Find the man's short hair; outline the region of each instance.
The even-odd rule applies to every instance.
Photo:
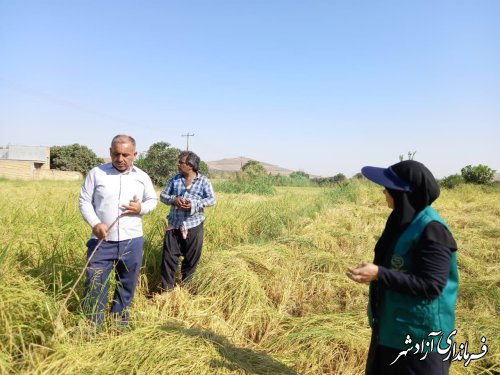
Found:
[[[112,139],[111,146],[115,143],[130,143],[133,145],[134,151],[136,147],[136,142],[134,138],[128,135],[118,134],[120,135],[117,135]]]

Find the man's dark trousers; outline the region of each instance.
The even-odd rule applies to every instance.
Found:
[[[115,272],[116,286],[112,303],[111,312],[120,315],[122,320],[126,321],[128,317],[126,309],[130,304],[134,295],[135,290],[142,261],[143,237],[138,237],[132,239],[121,241],[103,241],[100,246],[94,254],[86,270],[86,278],[84,298],[82,303],[84,312],[89,319],[101,325],[104,319],[104,312],[107,302],[107,297],[110,284],[110,273],[115,265]],[[96,239],[90,239],[87,244],[87,259],[91,254],[99,241]]]
[[[201,256],[203,241],[203,222],[201,224],[193,228],[188,229],[187,239],[183,239],[181,231],[178,229],[169,230],[165,233],[163,245],[163,254],[161,268],[162,289],[166,290],[173,289],[175,282],[175,276],[179,263],[179,257],[182,256],[184,257],[181,267],[182,280],[185,281],[194,273]]]

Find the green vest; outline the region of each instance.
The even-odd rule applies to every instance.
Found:
[[[428,333],[442,331],[442,334],[434,337],[433,351],[436,351],[439,339],[442,335],[441,347],[445,349],[450,345],[445,342],[449,334],[454,330],[455,308],[458,286],[458,277],[456,257],[456,252],[452,252],[450,268],[447,282],[441,294],[436,299],[427,299],[404,294],[391,290],[385,289],[379,308],[379,323],[378,328],[379,344],[397,349],[404,350],[417,343],[421,344],[423,339],[430,344],[432,338]],[[412,261],[411,250],[417,243],[426,225],[432,221],[436,221],[448,228],[445,222],[432,207],[428,206],[423,210],[419,212],[397,241],[392,257],[390,268],[402,272],[412,273]],[[369,310],[370,326],[373,321],[369,302]],[[411,338],[412,344],[405,343],[408,334]]]

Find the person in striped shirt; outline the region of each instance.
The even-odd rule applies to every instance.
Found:
[[[200,159],[193,151],[182,151],[178,159],[178,169],[179,173],[169,180],[167,185],[160,195],[160,201],[172,207],[167,217],[168,225],[164,236],[162,261],[161,266],[161,277],[163,290],[171,290],[175,284],[175,276],[179,263],[179,257],[184,256],[181,267],[182,280],[186,281],[195,271],[201,256],[203,241],[203,224],[205,219],[204,208],[215,204],[216,200],[211,183],[207,177],[198,172]]]

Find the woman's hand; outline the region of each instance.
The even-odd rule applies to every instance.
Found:
[[[364,263],[359,265],[355,268],[348,268],[346,275],[352,280],[359,283],[368,283],[374,280],[378,280],[378,266],[371,263]]]

